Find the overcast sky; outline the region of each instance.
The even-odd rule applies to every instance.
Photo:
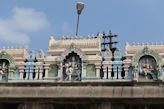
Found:
[[[37,50],[42,49],[47,52],[49,40],[50,35],[56,38],[59,36],[74,36],[76,31],[77,16],[76,7],[76,3],[80,1],[76,0],[0,0],[0,44],[1,48],[4,46],[21,46],[28,45],[30,49],[37,51]],[[156,42],[164,41],[164,0],[81,0],[85,5],[84,9],[80,17],[79,31],[79,35],[84,36],[96,34],[98,32],[102,33],[103,31],[107,33],[111,30],[113,34],[117,34],[118,36],[117,41],[119,42],[118,46],[123,52],[124,48],[125,42],[149,42]]]

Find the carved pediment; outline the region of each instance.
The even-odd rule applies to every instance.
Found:
[[[114,58],[122,58],[122,56],[121,52],[119,48],[116,48],[115,52],[114,53]]]
[[[35,59],[35,54],[33,50],[29,51],[27,58],[28,61],[34,61]]]
[[[78,54],[82,60],[84,60],[88,57],[85,55],[84,54],[81,49],[77,47],[73,42],[65,51],[66,52],[63,52],[61,60],[65,59],[66,56],[70,53],[74,52]]]
[[[110,49],[108,48],[107,48],[104,53],[104,58],[112,58],[112,53]]]
[[[44,54],[43,50],[39,50],[36,57],[37,59],[40,58],[44,58]]]

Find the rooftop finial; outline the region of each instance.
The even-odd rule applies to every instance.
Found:
[[[60,40],[60,36],[59,35],[57,39]]]
[[[97,37],[98,37],[100,33],[98,31],[97,33]]]
[[[3,47],[3,51],[5,51],[5,47]]]
[[[73,36],[71,36],[71,40],[73,40]]]
[[[83,35],[83,39],[86,39],[85,35],[84,37]]]
[[[66,36],[66,40],[70,39],[69,38],[69,36]]]
[[[155,45],[157,45],[157,42],[155,42]]]
[[[139,46],[139,42],[137,42],[137,46]]]
[[[94,39],[95,38],[93,34],[92,39]]]
[[[127,42],[126,41],[125,46],[128,46],[129,44],[129,42]]]
[[[53,38],[53,36],[50,36],[50,40],[54,39]]]
[[[81,40],[81,36],[79,36],[79,40]]]
[[[144,42],[143,41],[141,45],[144,46]]]
[[[133,41],[132,46],[135,46],[135,43]]]
[[[90,37],[89,34],[87,38],[89,41]]]
[[[63,35],[62,40],[65,40],[65,37]]]
[[[75,40],[77,40],[77,36],[75,36]]]

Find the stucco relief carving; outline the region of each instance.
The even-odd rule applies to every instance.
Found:
[[[112,53],[110,49],[108,48],[107,48],[104,53],[104,58],[112,58]]]

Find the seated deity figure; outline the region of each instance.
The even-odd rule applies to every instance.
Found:
[[[69,60],[70,61],[65,64],[65,70],[67,78],[66,76],[65,80],[79,80],[80,78],[80,68],[79,70],[78,65],[74,56]]]
[[[147,64],[149,63],[145,64],[143,62],[142,66],[143,68],[143,72],[146,78],[147,79],[148,79],[148,75],[151,75],[153,77],[151,78],[157,79],[155,73],[154,75],[154,70],[152,66],[153,65]]]
[[[0,67],[0,80],[2,80],[4,76],[8,73],[8,64],[5,62],[4,61]]]

